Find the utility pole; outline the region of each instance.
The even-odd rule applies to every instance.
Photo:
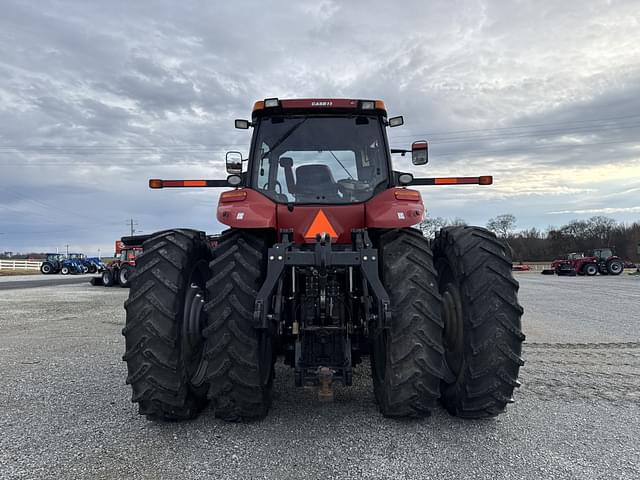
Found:
[[[130,235],[133,236],[136,231],[134,228],[134,226],[138,226],[138,223],[133,221],[135,220],[133,218],[129,218],[131,219],[127,222],[127,224],[130,228]]]
[[[69,254],[69,244],[67,244],[65,245],[66,249],[66,255],[68,258]]]

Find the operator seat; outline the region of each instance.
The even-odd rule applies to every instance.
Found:
[[[338,187],[328,166],[321,164],[313,164],[309,165],[302,165],[296,168],[296,180],[295,191],[296,201],[301,202],[315,202],[321,200],[330,202],[339,200]]]

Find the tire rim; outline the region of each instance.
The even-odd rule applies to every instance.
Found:
[[[50,273],[51,269],[48,265],[44,265],[42,268],[43,273],[47,274]]]
[[[443,336],[445,349],[445,359],[448,366],[452,373],[457,377],[462,368],[464,345],[464,325],[462,303],[459,287],[453,283],[447,283],[444,289],[441,293],[442,297],[442,316],[444,324]]]
[[[440,291],[442,298],[442,318],[444,323],[443,338],[445,353],[444,357],[445,369],[445,376],[444,381],[449,384],[454,383],[457,379],[463,369],[464,361],[464,319],[460,287],[455,280],[456,277],[447,259],[442,257],[436,260],[436,268],[439,273],[439,279]]]
[[[589,265],[588,267],[587,265],[587,274],[592,275],[596,274],[597,272],[597,267],[593,265]]]
[[[611,272],[615,274],[620,273],[622,269],[619,263],[618,262],[614,262],[610,264],[610,268]]]
[[[202,332],[207,324],[207,316],[204,310],[206,300],[205,287],[208,274],[208,263],[202,259],[194,266],[189,277],[189,286],[185,293],[185,298],[181,329],[181,355],[191,384],[196,387],[203,386],[207,369],[208,363],[203,354],[205,340]]]
[[[447,350],[454,351],[461,351],[463,346],[463,328],[462,305],[460,293],[458,287],[454,284],[448,283],[442,293],[442,298],[444,326],[444,339]]]

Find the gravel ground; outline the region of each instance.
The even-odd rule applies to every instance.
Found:
[[[525,308],[525,364],[515,405],[499,418],[481,421],[461,421],[438,409],[432,417],[419,421],[393,421],[380,416],[374,403],[368,368],[357,369],[352,388],[339,388],[334,404],[319,404],[313,391],[294,388],[292,371],[281,366],[277,371],[273,407],[266,421],[246,424],[225,424],[206,412],[195,421],[183,423],[152,423],[137,415],[124,379],[127,371],[122,361],[124,312],[122,305],[128,290],[79,284],[1,291],[0,303],[0,478],[222,478],[226,479],[429,478],[640,478],[640,335],[637,323],[640,316],[640,277],[559,278],[520,273],[521,302]]]
[[[96,274],[62,275],[43,275],[28,275],[6,276],[0,276],[0,290],[19,289],[69,284],[78,283],[84,283],[89,282],[92,277],[97,276]]]

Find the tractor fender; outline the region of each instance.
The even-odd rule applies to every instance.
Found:
[[[367,228],[401,228],[410,227],[421,222],[425,211],[424,206],[420,192],[416,190],[404,188],[392,188],[383,191],[372,198],[365,205],[365,220]]]
[[[220,196],[217,211],[217,218],[219,222],[234,228],[269,228],[276,229],[276,203],[260,193],[252,189],[246,188],[241,188],[235,190],[223,192]]]

